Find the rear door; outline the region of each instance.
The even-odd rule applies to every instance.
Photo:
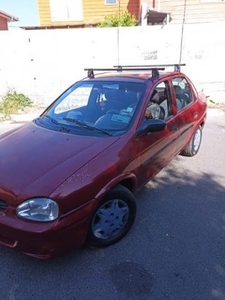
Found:
[[[196,98],[192,90],[191,85],[185,77],[181,75],[178,75],[171,80],[172,84],[171,88],[172,92],[173,102],[175,103],[176,109],[175,117],[176,123],[178,127],[179,137],[179,141],[178,143],[180,151],[184,148],[190,139],[194,131],[195,122],[198,118],[198,114],[197,109],[195,109]]]

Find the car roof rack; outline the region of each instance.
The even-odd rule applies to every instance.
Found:
[[[154,79],[159,77],[159,71],[161,70],[165,70],[166,67],[170,67],[172,66],[174,67],[174,71],[179,72],[180,72],[180,68],[181,66],[185,66],[185,64],[163,64],[159,65],[123,65],[113,66],[113,68],[86,68],[83,70],[88,72],[87,73],[88,78],[95,78],[94,71],[104,71],[102,72],[111,71],[121,72],[124,71],[132,71],[130,70],[137,71],[145,71],[147,70],[152,71],[152,78]]]
[[[165,69],[167,67],[174,67],[174,71],[176,72],[180,72],[181,68],[181,66],[186,66],[186,64],[182,63],[183,64],[177,63],[173,64],[165,64],[149,65],[129,65],[113,66],[116,67],[121,67],[122,69],[127,68],[132,69],[143,68],[147,69],[150,68],[154,68],[158,69],[163,68]]]
[[[165,70],[165,68],[163,67],[150,67],[152,66],[147,67],[147,66],[134,67],[126,66],[128,67],[120,66],[116,66],[112,68],[85,68],[84,71],[87,71],[87,76],[90,78],[94,78],[95,76],[94,71],[115,71],[119,72],[126,71],[132,71],[130,70],[137,71],[144,71],[148,70],[152,71],[152,77],[154,78],[158,78],[160,69],[161,70]]]

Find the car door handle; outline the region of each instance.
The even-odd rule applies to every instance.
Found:
[[[194,112],[193,115],[194,118],[197,118],[198,117],[198,113],[196,112]]]

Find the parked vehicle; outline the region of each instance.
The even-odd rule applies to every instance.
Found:
[[[188,77],[180,71],[180,65],[175,65],[175,71],[165,72],[165,66],[149,66],[115,67],[111,69],[88,69],[88,77],[72,85],[55,100],[39,117],[19,128],[0,135],[0,244],[15,249],[32,256],[44,259],[63,252],[73,247],[79,247],[85,243],[97,247],[104,247],[116,243],[126,235],[134,223],[136,212],[135,194],[142,187],[171,161],[178,154],[189,156],[195,156],[200,148],[207,107],[204,94],[199,94]]]

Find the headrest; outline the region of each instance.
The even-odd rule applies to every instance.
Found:
[[[155,91],[154,89],[153,94],[150,101],[154,103],[158,103],[159,101],[159,94],[156,89]]]

